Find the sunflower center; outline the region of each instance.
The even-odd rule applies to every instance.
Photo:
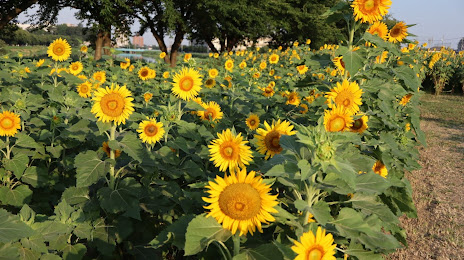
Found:
[[[233,160],[238,159],[238,155],[239,156],[237,149],[238,150],[237,144],[234,143],[229,141],[229,142],[224,143],[221,147],[220,150],[222,157],[226,159]]]
[[[375,1],[373,0],[367,0],[364,4],[364,9],[368,11],[372,10],[375,6]]]
[[[148,75],[148,70],[144,70],[142,71],[141,72],[141,76],[143,77],[147,77]]]
[[[345,127],[346,123],[344,118],[337,116],[337,117],[331,120],[329,124],[329,127],[330,131],[335,132],[342,131]]]
[[[356,119],[353,124],[352,127],[353,130],[357,130],[361,128],[363,124],[363,123],[362,119]]]
[[[103,113],[108,116],[115,117],[122,115],[125,105],[124,99],[120,94],[116,93],[109,93],[111,94],[107,94],[101,98],[101,108]]]
[[[79,68],[80,67],[76,64],[72,66],[72,70],[78,70]]]
[[[215,117],[215,110],[210,108],[207,108],[207,109],[204,113],[206,119],[209,120],[213,120]]]
[[[84,84],[82,85],[81,86],[80,91],[83,93],[87,93],[89,90],[88,86]]]
[[[308,251],[306,259],[309,260],[321,260],[323,256],[323,253],[321,249],[317,248],[314,248],[309,251]]]
[[[185,76],[180,80],[180,84],[179,85],[181,89],[181,90],[185,91],[189,91],[193,88],[194,82],[191,76]]]
[[[268,150],[278,153],[280,153],[283,149],[280,145],[280,134],[278,131],[274,130],[273,130],[267,134],[264,139],[264,141]]]
[[[219,196],[218,202],[220,208],[225,214],[233,219],[240,220],[245,220],[250,219],[258,215],[261,208],[261,198],[259,192],[249,184],[245,183],[236,183],[228,186],[223,190]]]
[[[60,56],[64,54],[65,53],[65,49],[63,45],[59,44],[55,44],[55,46],[53,48],[53,53],[58,56]]]
[[[256,123],[257,122],[253,119],[251,119],[250,122],[249,122],[251,126],[254,126]]]
[[[153,124],[151,124],[147,125],[144,129],[145,135],[150,136],[148,137],[155,136],[158,132],[158,128],[157,126]]]
[[[341,58],[340,60],[340,65],[341,65],[344,70],[345,68],[345,64],[343,60]]]
[[[401,29],[397,27],[395,27],[390,31],[390,35],[391,37],[395,37],[399,36],[399,35],[401,31]]]
[[[337,96],[335,99],[335,103],[338,105],[343,105],[344,107],[348,107],[352,104],[353,94],[352,92],[347,90],[343,90],[337,94]]]
[[[14,123],[14,122],[11,118],[7,117],[6,117],[4,118],[0,121],[1,128],[2,127],[4,129],[11,129],[13,127]]]

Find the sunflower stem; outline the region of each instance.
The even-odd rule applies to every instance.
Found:
[[[8,161],[10,158],[10,154],[11,152],[9,144],[10,144],[9,136],[6,136],[6,157]]]
[[[237,232],[233,235],[232,239],[233,237],[234,247],[234,256],[237,256],[239,254],[240,250],[240,234],[241,233]]]
[[[110,182],[111,188],[114,188],[115,184],[116,177],[115,174],[115,167],[114,165],[110,165]],[[111,128],[110,133],[109,141],[115,140],[116,124],[117,123],[113,123]],[[115,160],[115,151],[112,149],[110,149],[110,159]]]
[[[58,72],[58,64],[56,60],[55,63],[55,72],[53,76],[54,83],[54,87],[56,88],[58,84],[57,78]]]

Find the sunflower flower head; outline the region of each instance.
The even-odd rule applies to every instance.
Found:
[[[344,80],[341,85],[338,81],[337,86],[330,90],[332,91],[326,93],[326,97],[329,103],[328,104],[329,108],[336,106],[346,109],[348,113],[353,114],[359,111],[359,106],[362,105],[362,101],[361,97],[363,92],[362,90],[356,82],[349,82],[348,80]]]
[[[295,135],[296,131],[293,130],[293,126],[287,121],[281,121],[280,119],[276,122],[274,121],[270,126],[265,120],[264,125],[266,127],[257,129],[257,134],[256,136],[258,148],[258,152],[265,155],[265,159],[271,158],[275,155],[281,153],[283,149],[280,144],[280,137],[283,135]]]
[[[198,117],[199,115],[202,120],[211,121],[216,121],[222,119],[223,115],[223,113],[221,110],[220,105],[213,101],[210,102],[206,103],[200,103],[200,105],[205,109],[202,111],[197,111]]]
[[[197,70],[190,68],[184,68],[180,72],[176,73],[173,77],[173,84],[172,93],[178,97],[182,99],[187,101],[196,97],[201,89],[202,82],[202,78],[200,74]]]
[[[49,57],[56,61],[63,61],[69,58],[71,54],[71,47],[67,41],[66,39],[62,39],[60,38],[55,40],[48,46],[47,53]]]
[[[336,260],[335,253],[336,245],[334,242],[333,235],[329,233],[327,235],[325,229],[321,229],[319,226],[315,234],[311,231],[305,233],[299,238],[300,242],[295,240],[294,244],[291,248],[297,255],[296,260]]]
[[[408,35],[407,31],[407,27],[405,23],[403,22],[399,22],[392,28],[391,29],[388,34],[388,41],[395,43],[398,42],[402,42],[404,38]]]
[[[217,134],[218,138],[211,141],[210,145],[208,145],[209,151],[211,156],[210,161],[213,161],[214,165],[219,168],[220,171],[225,172],[228,170],[232,173],[240,168],[244,169],[246,164],[247,166],[251,160],[252,162],[252,155],[251,148],[247,145],[248,141],[243,140],[240,132],[238,135],[233,134],[231,130],[227,129]]]
[[[125,124],[125,122],[134,111],[133,102],[132,104],[133,98],[131,97],[131,93],[125,86],[121,86],[113,84],[109,87],[103,88],[98,88],[94,93],[94,98],[92,99],[94,102],[91,111],[96,117],[98,121],[107,122],[113,122],[118,125],[121,124]]]
[[[387,14],[391,4],[392,4],[391,0],[354,0],[351,6],[353,7],[354,11],[354,17],[356,21],[360,20],[364,23],[373,23],[380,20]]]
[[[246,122],[245,120],[247,126],[250,130],[254,130],[258,128],[260,123],[260,119],[259,119],[258,115],[254,114],[250,114],[246,120]]]
[[[138,127],[137,131],[139,134],[139,138],[145,143],[151,144],[155,144],[157,142],[164,136],[165,132],[162,122],[157,122],[154,118],[152,119],[144,120],[140,123],[139,124],[139,129]]]
[[[77,91],[79,95],[80,96],[86,98],[91,96],[92,87],[92,83],[87,81],[77,86]]]
[[[388,171],[385,165],[380,161],[375,161],[377,162],[373,165],[372,170],[377,174],[385,178],[388,174]]]
[[[351,114],[347,112],[345,108],[335,106],[330,110],[325,110],[324,117],[324,126],[327,132],[336,132],[345,131],[351,128],[353,121]]]
[[[7,111],[3,111],[0,115],[0,136],[14,136],[18,131],[21,127],[20,123],[21,121],[19,115],[18,115],[13,112]]]

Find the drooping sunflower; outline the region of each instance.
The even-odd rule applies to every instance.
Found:
[[[270,185],[265,184],[260,175],[256,176],[254,171],[250,171],[247,175],[246,168],[236,173],[226,174],[224,178],[217,176],[214,182],[210,181],[208,186],[206,186],[209,197],[201,198],[206,202],[211,204],[204,208],[210,211],[207,216],[213,216],[224,228],[230,230],[234,235],[238,230],[240,236],[245,235],[249,232],[253,235],[257,228],[262,233],[262,223],[267,224],[276,220],[270,213],[275,213],[279,212],[273,208],[278,204],[277,195],[268,194],[271,190]]]
[[[94,98],[92,99],[94,102],[91,111],[98,119],[98,121],[102,121],[103,123],[108,122],[114,121],[118,125],[122,123],[125,124],[125,122],[134,111],[133,102],[132,104],[133,98],[131,97],[131,93],[125,86],[121,86],[112,84],[110,89],[109,87],[103,88],[98,88],[94,93]]]
[[[378,174],[383,177],[386,178],[387,174],[388,176],[388,171],[386,167],[382,162],[378,160],[373,166],[372,169],[376,174]]]
[[[354,8],[354,17],[356,21],[360,20],[364,23],[373,23],[380,20],[387,14],[391,4],[392,4],[391,0],[354,0],[351,6]]]
[[[254,114],[250,114],[246,120],[246,122],[245,120],[247,126],[250,130],[254,130],[258,128],[260,123],[260,119],[259,119],[258,115]]]
[[[326,230],[319,226],[315,234],[311,231],[305,233],[299,238],[300,242],[295,240],[294,244],[291,248],[294,252],[298,254],[295,260],[336,260],[335,253],[336,245],[334,242],[333,235],[330,233],[326,234]]]
[[[303,109],[299,111],[301,114],[306,114],[309,110],[309,108],[307,104],[301,104],[300,107],[301,108]]]
[[[234,61],[230,59],[226,61],[224,67],[225,65],[225,69],[231,72],[233,69],[234,65]]]
[[[223,113],[221,110],[220,106],[216,102],[212,101],[207,103],[203,103],[199,104],[205,109],[202,111],[198,111],[197,114],[202,120],[213,121],[219,120],[223,118]]]
[[[106,153],[109,158],[110,156],[111,148],[109,147],[108,142],[103,142],[101,149]],[[119,157],[121,155],[121,151],[119,150],[115,150],[114,149],[115,159]]]
[[[399,103],[400,105],[405,106],[406,106],[407,102],[408,104],[410,100],[413,95],[412,94],[408,94],[404,96],[403,96],[400,102]]]
[[[300,75],[304,75],[308,70],[308,67],[305,65],[300,65],[296,67],[298,72]]]
[[[274,53],[275,54],[270,55],[269,59],[269,63],[272,64],[277,64],[279,60],[279,55],[278,55]]]
[[[271,126],[265,121],[264,124],[265,128],[261,128],[257,129],[257,134],[256,139],[259,141],[257,142],[258,148],[258,152],[265,155],[265,159],[271,158],[275,155],[281,153],[283,149],[280,145],[280,139],[281,135],[295,135],[297,131],[293,131],[293,127],[290,123],[286,121],[282,121],[282,123],[280,119],[276,122],[274,121]]]
[[[157,122],[154,118],[152,119],[144,120],[140,123],[139,124],[139,129],[138,127],[137,131],[139,134],[139,138],[144,142],[150,144],[154,144],[157,142],[164,136],[165,132],[162,122]]]
[[[145,66],[143,67],[138,71],[138,75],[140,79],[144,80],[144,81],[149,79],[150,77],[150,71],[151,69]]]
[[[208,72],[210,78],[214,78],[213,79],[217,77],[219,73],[217,69],[210,69]]]
[[[301,100],[298,93],[296,92],[292,92],[287,96],[287,100],[286,104],[288,105],[291,104],[289,105],[299,106],[299,105],[301,101]]]
[[[333,60],[333,62],[340,74],[341,75],[343,75],[345,72],[345,62],[343,60],[343,56],[338,56],[340,57],[335,57]]]
[[[366,115],[362,115],[361,118],[356,119],[352,124],[351,128],[350,126],[350,131],[353,132],[362,133],[368,128],[367,121],[368,123],[368,118]]]
[[[205,87],[209,88],[213,88],[216,84],[216,83],[215,79],[210,78],[206,80],[205,83]]]
[[[63,61],[69,58],[71,54],[71,47],[67,41],[66,39],[62,39],[60,38],[55,40],[48,46],[47,53],[49,57],[56,61]]]
[[[220,171],[225,172],[228,170],[232,173],[240,168],[245,168],[245,165],[248,165],[251,160],[252,162],[252,155],[251,148],[247,145],[248,141],[243,140],[240,132],[237,136],[233,134],[229,128],[217,134],[218,138],[211,141],[210,145],[208,145],[209,151],[211,156],[210,161],[213,161],[214,165],[219,168]]]
[[[72,63],[71,63],[69,67],[69,70],[70,74],[75,75],[77,75],[82,72],[83,68],[83,66],[81,62],[77,61]]]
[[[403,22],[399,22],[389,31],[388,36],[388,41],[395,43],[398,42],[402,42],[404,38],[408,35],[407,31],[407,27],[405,23]]]
[[[337,86],[329,92],[326,93],[326,97],[329,103],[328,104],[329,108],[336,106],[346,109],[348,113],[353,114],[359,111],[359,106],[362,105],[362,101],[361,97],[363,92],[362,90],[356,82],[349,82],[348,80],[344,80],[341,85],[338,81]]]
[[[92,83],[87,81],[77,86],[77,89],[79,96],[86,98],[91,96],[92,84]]]
[[[382,22],[378,21],[374,23],[373,23],[367,31],[368,32],[373,35],[377,35],[381,38],[385,40],[387,39],[388,32],[388,28],[386,24]]]
[[[7,111],[3,111],[0,115],[0,136],[13,136],[17,133],[18,129],[21,129],[21,121],[19,115],[18,115],[13,112]]]
[[[172,86],[173,84],[172,93],[178,97],[182,99],[187,101],[197,96],[199,91],[201,90],[202,78],[200,74],[197,70],[190,68],[183,68],[180,72],[175,74],[173,77],[173,81]]]
[[[93,77],[93,79],[97,81],[101,84],[105,83],[106,81],[106,72],[104,71],[98,71],[94,73],[92,77]]]
[[[324,117],[324,124],[326,131],[331,132],[335,132],[344,131],[350,129],[352,125],[353,121],[351,114],[350,114],[342,107],[333,106],[332,110],[325,110]]]

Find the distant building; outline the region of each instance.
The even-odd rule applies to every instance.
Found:
[[[245,49],[253,46],[262,48],[263,47],[267,46],[268,44],[271,40],[272,39],[268,37],[266,38],[260,38],[256,41],[255,42],[251,41],[245,41],[244,44],[239,45],[234,48],[234,50],[245,50]],[[212,42],[216,49],[219,50],[220,50],[220,42],[218,38],[215,38]]]
[[[132,43],[134,46],[135,47],[140,47],[140,48],[144,47],[144,41],[143,36],[137,35],[133,37],[133,39]]]
[[[116,42],[115,47],[119,48],[122,47],[126,47],[130,45],[130,43],[129,38],[125,35],[121,35],[116,38]],[[142,45],[143,43],[143,37],[142,39]]]

